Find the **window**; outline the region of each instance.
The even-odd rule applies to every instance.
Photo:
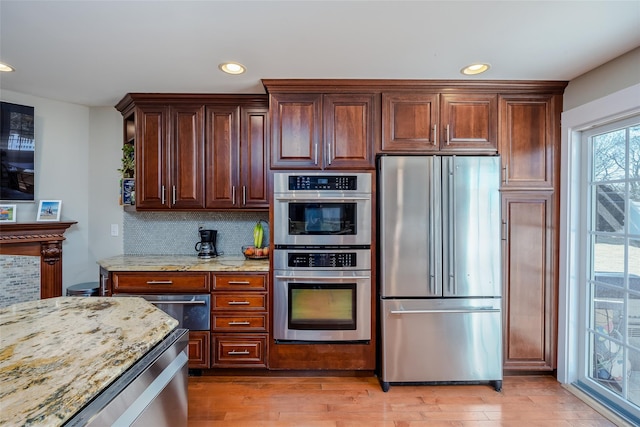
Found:
[[[579,379],[581,386],[599,396],[601,400],[627,413],[637,413],[640,408],[640,117],[636,116],[625,120],[591,129],[582,134],[584,175],[586,184],[583,188],[584,214],[581,226],[584,251],[581,272],[584,286],[579,289],[580,303],[582,309],[579,353],[585,356],[581,360]]]

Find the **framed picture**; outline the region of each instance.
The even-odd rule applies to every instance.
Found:
[[[59,221],[61,212],[61,200],[40,200],[39,205],[37,216],[37,221]]]
[[[16,212],[17,206],[15,205],[0,205],[0,222],[16,222]]]

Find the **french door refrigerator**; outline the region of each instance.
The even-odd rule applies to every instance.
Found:
[[[379,225],[379,256],[381,340],[380,382],[383,390],[388,391],[390,384],[423,383],[492,382],[498,392],[502,386],[501,263],[500,178],[500,161],[498,156],[381,156],[378,163]]]

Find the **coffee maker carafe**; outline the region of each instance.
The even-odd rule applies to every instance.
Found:
[[[198,257],[206,259],[218,256],[216,248],[216,244],[217,230],[212,230],[200,229],[199,231],[200,235],[200,241],[195,244],[195,250],[198,251]]]

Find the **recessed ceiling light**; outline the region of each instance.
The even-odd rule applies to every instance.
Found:
[[[11,66],[7,64],[3,63],[0,62],[0,72],[12,72],[16,70]]]
[[[226,73],[235,75],[245,73],[246,69],[243,65],[235,62],[227,62],[219,65],[220,70],[221,70]]]
[[[461,73],[465,75],[473,75],[480,74],[487,71],[490,67],[490,65],[486,63],[476,63],[468,66],[467,66],[461,70]]]

